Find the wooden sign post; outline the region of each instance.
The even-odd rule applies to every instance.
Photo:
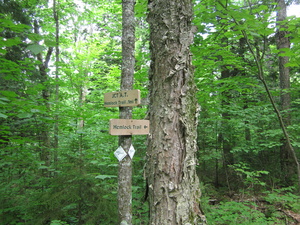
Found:
[[[135,19],[134,12],[135,0],[122,1],[122,58],[121,73],[120,92],[106,95],[105,102],[105,106],[119,107],[119,119],[132,119],[132,110],[131,106],[135,104],[139,104],[140,100],[139,96],[136,96],[129,91],[133,89],[134,72],[135,62],[134,52],[135,50]],[[126,136],[119,136],[119,143],[121,155],[120,159],[124,158],[120,161],[119,159],[118,188],[118,204],[119,224],[123,224],[132,225],[132,161],[131,157],[126,157],[130,150],[132,139],[131,134]],[[122,152],[125,153],[123,158]],[[115,104],[117,100],[117,105]]]
[[[132,214],[131,216],[132,208],[131,210],[132,194],[131,184],[132,176],[132,161],[135,151],[132,145],[132,135],[145,135],[149,134],[150,124],[150,120],[141,120],[131,119],[129,107],[123,107],[123,104],[128,104],[133,99],[137,99],[134,104],[138,104],[140,101],[140,94],[139,90],[132,90],[135,92],[127,91],[113,92],[105,94],[105,98],[106,106],[111,106],[112,107],[116,106],[120,106],[120,117],[123,119],[110,119],[109,126],[109,131],[110,135],[119,135],[119,145],[120,145],[114,153],[114,154],[119,161],[118,191],[118,197],[119,215],[121,223],[119,224],[125,224],[132,225]]]

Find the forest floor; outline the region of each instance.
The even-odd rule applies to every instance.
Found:
[[[236,193],[228,195],[204,197],[203,200],[204,210],[209,224],[228,224],[232,225],[236,224],[249,225],[280,224],[289,225],[300,225],[300,197],[288,191],[276,191],[272,192],[266,191],[268,192],[257,194],[253,194]]]

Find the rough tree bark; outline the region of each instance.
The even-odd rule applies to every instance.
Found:
[[[191,0],[150,0],[148,6],[149,12],[147,20],[150,26],[150,35],[151,65],[149,73],[150,91],[150,103],[149,107],[150,131],[148,142],[146,173],[150,212],[150,224],[160,225],[193,224],[205,224],[205,218],[201,210],[199,200],[200,194],[199,182],[196,172],[196,155],[197,148],[196,143],[197,131],[197,102],[195,96],[196,88],[194,83],[193,70],[191,63],[191,55],[189,47],[193,40],[193,34],[192,19],[193,13]]]

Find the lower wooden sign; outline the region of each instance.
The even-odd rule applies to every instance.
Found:
[[[110,124],[109,133],[112,135],[144,135],[149,134],[149,124],[150,126],[149,120],[143,120],[125,119],[110,119]]]

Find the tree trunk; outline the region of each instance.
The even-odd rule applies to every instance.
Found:
[[[278,61],[279,59],[279,73],[281,94],[280,96],[282,116],[283,121],[286,127],[291,124],[291,117],[288,111],[290,108],[290,95],[289,91],[290,87],[290,74],[289,67],[285,67],[285,65],[289,60],[289,56],[279,56]],[[286,26],[282,22],[287,18],[286,5],[285,0],[279,0],[277,7],[278,7],[277,14],[278,29],[277,34],[277,47],[279,50],[285,48],[287,49],[290,48],[290,42],[287,36]],[[285,176],[285,181],[287,182],[291,181],[291,177],[295,171],[293,168],[293,159],[290,153],[288,144],[286,140],[282,138],[282,145],[280,149],[281,164],[282,172]]]
[[[54,0],[53,3],[53,16],[55,23],[55,43],[56,41],[55,48],[55,79],[56,83],[55,88],[55,100],[56,104],[57,105],[58,105],[59,99],[59,83],[58,85],[59,77],[59,53],[60,55],[59,46],[59,24],[58,9],[56,0]],[[57,109],[58,107],[56,106],[56,110],[54,129],[54,163],[55,169],[57,169],[58,157],[58,144],[59,140],[58,138],[59,134],[58,113]]]
[[[48,64],[50,60],[52,52],[53,52],[53,47],[49,47],[44,61],[42,54],[43,53],[38,53],[37,56],[38,61],[40,62],[39,67],[40,82],[44,87],[42,91],[42,95],[43,103],[44,104],[46,109],[45,116],[47,116],[50,111],[50,106],[49,102],[50,96],[50,88],[48,82],[48,76],[47,72],[48,68]],[[49,167],[51,162],[50,145],[49,126],[50,125],[45,122],[43,122],[40,126],[39,128],[40,132],[40,147],[39,145],[40,157],[41,161],[45,162],[45,166]],[[34,32],[39,35],[39,25],[37,21],[35,19],[34,24]],[[43,175],[47,176],[49,175],[47,171],[43,171]]]
[[[150,0],[148,7],[149,11],[148,20],[150,27],[150,35],[151,65],[149,74],[150,88],[150,104],[149,108],[150,128],[150,135],[148,139],[148,147],[147,154],[148,160],[146,170],[148,192],[149,196],[150,216],[150,224],[172,225],[181,224],[205,224],[205,218],[201,210],[199,201],[200,195],[199,181],[196,172],[196,154],[197,148],[196,144],[197,130],[197,101],[195,97],[196,89],[194,82],[193,71],[191,63],[191,55],[189,47],[193,40],[193,28],[191,24],[193,13],[191,0]]]
[[[84,113],[84,109],[83,108],[86,101],[87,90],[84,82],[83,84],[80,88],[79,93],[79,103],[80,113],[82,116],[78,120],[78,128],[77,128],[79,136],[79,150],[78,148],[79,154],[79,160],[78,164],[79,168],[79,176],[82,177],[84,176],[84,158],[83,160],[84,154],[84,144],[83,135],[85,122],[82,114]],[[77,214],[78,222],[77,224],[79,225],[83,224],[83,217],[82,212],[84,205],[83,186],[82,182],[79,181],[78,190],[78,197],[79,195],[78,202],[78,210]]]
[[[135,0],[123,0],[122,3],[122,66],[121,83],[120,90],[131,90],[133,86],[133,80],[135,60],[134,54],[135,46],[135,23],[134,10]],[[119,163],[118,184],[118,197],[119,219],[122,225],[124,223],[128,225],[132,225],[132,163],[131,158],[127,156]],[[132,136],[119,136],[119,145],[122,146],[127,153],[132,143]],[[120,107],[120,119],[132,119],[132,107]]]
[[[222,92],[222,96],[221,105],[224,111],[222,113],[222,118],[221,125],[222,127],[220,135],[219,133],[220,143],[222,143],[223,157],[224,158],[223,167],[224,171],[227,170],[227,167],[234,164],[234,156],[232,152],[231,153],[233,142],[233,141],[231,137],[232,136],[230,130],[230,122],[231,116],[229,112],[228,111],[229,102],[231,102],[230,99],[233,98],[231,93],[229,89],[226,89],[228,90]],[[221,79],[227,79],[235,76],[236,75],[234,71],[231,71],[224,66],[222,66],[221,77]],[[227,133],[227,138],[226,136]]]

